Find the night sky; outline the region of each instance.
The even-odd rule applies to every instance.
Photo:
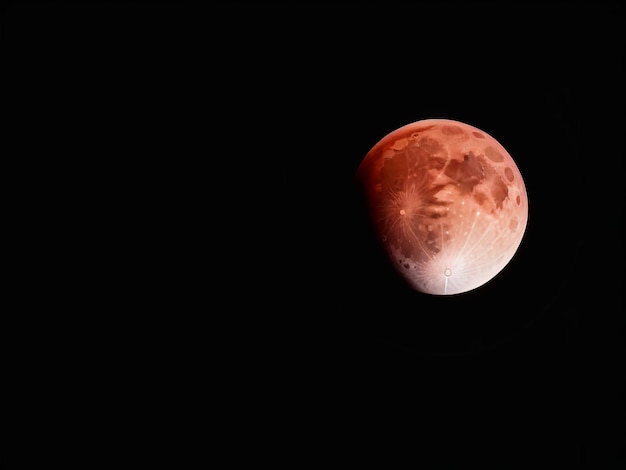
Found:
[[[140,390],[175,378],[187,410],[209,421],[201,403],[224,379],[213,371],[225,370],[244,421],[259,412],[254,428],[275,425],[282,429],[271,449],[284,458],[291,448],[294,468],[322,468],[334,463],[361,467],[442,469],[468,467],[610,469],[624,467],[624,302],[624,9],[615,2],[332,2],[14,2],[4,8],[3,43],[8,73],[9,133],[15,141],[16,174],[31,216],[47,242],[32,244],[61,267],[71,258],[76,285],[66,303],[63,290],[50,289],[67,312],[81,311],[79,323],[71,313],[62,334],[82,345],[65,353],[93,371],[113,361]],[[373,144],[402,125],[432,117],[463,121],[491,134],[510,152],[525,180],[530,206],[528,228],[516,256],[495,279],[478,290],[452,297],[435,297],[411,291],[390,267],[368,231],[363,208],[352,177]],[[103,354],[98,346],[113,341],[125,353]],[[58,272],[47,264],[45,279],[58,279]],[[101,282],[87,282],[95,265]],[[98,358],[89,363],[85,348]]]

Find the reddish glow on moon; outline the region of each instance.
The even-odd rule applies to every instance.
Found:
[[[380,140],[367,154],[357,170],[356,176],[365,197],[373,229],[393,265],[411,287],[420,292],[436,295],[453,295],[476,289],[494,278],[512,259],[521,243],[528,220],[528,199],[521,173],[512,158],[502,145],[486,132],[465,123],[444,119],[429,119],[412,123],[395,130]]]

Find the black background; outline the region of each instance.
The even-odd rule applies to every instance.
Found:
[[[425,2],[367,3],[165,2],[12,2],[4,8],[3,55],[8,77],[5,88],[15,201],[28,207],[19,230],[34,259],[23,279],[42,281],[46,307],[65,312],[52,318],[31,313],[27,328],[59,332],[48,351],[62,353],[68,378],[81,380],[111,374],[107,391],[118,379],[140,390],[160,388],[188,398],[175,404],[207,421],[206,397],[224,388],[235,402],[216,401],[215,409],[235,409],[261,434],[276,426],[281,432],[265,450],[292,457],[294,467],[316,468],[329,462],[387,467],[458,468],[457,463],[500,468],[617,468],[624,465],[623,261],[624,11],[617,3]],[[529,224],[519,252],[502,273],[480,290],[448,298],[423,295],[409,290],[390,269],[368,233],[353,176],[362,158],[380,138],[403,124],[434,117],[462,120],[488,132],[509,150],[524,177],[529,198]],[[43,298],[26,294],[22,317]],[[133,407],[143,408],[154,398],[136,393]],[[52,365],[35,354],[43,372]]]

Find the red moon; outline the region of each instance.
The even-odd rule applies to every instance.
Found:
[[[528,222],[528,199],[522,175],[511,156],[497,140],[482,130],[462,122],[445,119],[426,119],[403,126],[383,137],[367,154],[357,169],[356,177],[365,197],[372,228],[394,267],[414,290],[433,295],[454,295],[475,289],[487,283],[505,268],[520,246]]]

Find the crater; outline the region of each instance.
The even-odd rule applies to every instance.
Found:
[[[511,183],[514,179],[514,174],[511,168],[510,167],[506,167],[504,171],[505,176]]]
[[[463,129],[461,127],[453,125],[444,125],[442,128],[442,133],[446,135],[458,135],[463,133]]]
[[[482,133],[474,131],[473,130],[472,135],[475,137],[480,139],[484,139],[485,137]]]
[[[499,152],[491,146],[487,146],[485,150],[485,154],[488,158],[494,162],[499,163],[504,161],[504,156]]]

